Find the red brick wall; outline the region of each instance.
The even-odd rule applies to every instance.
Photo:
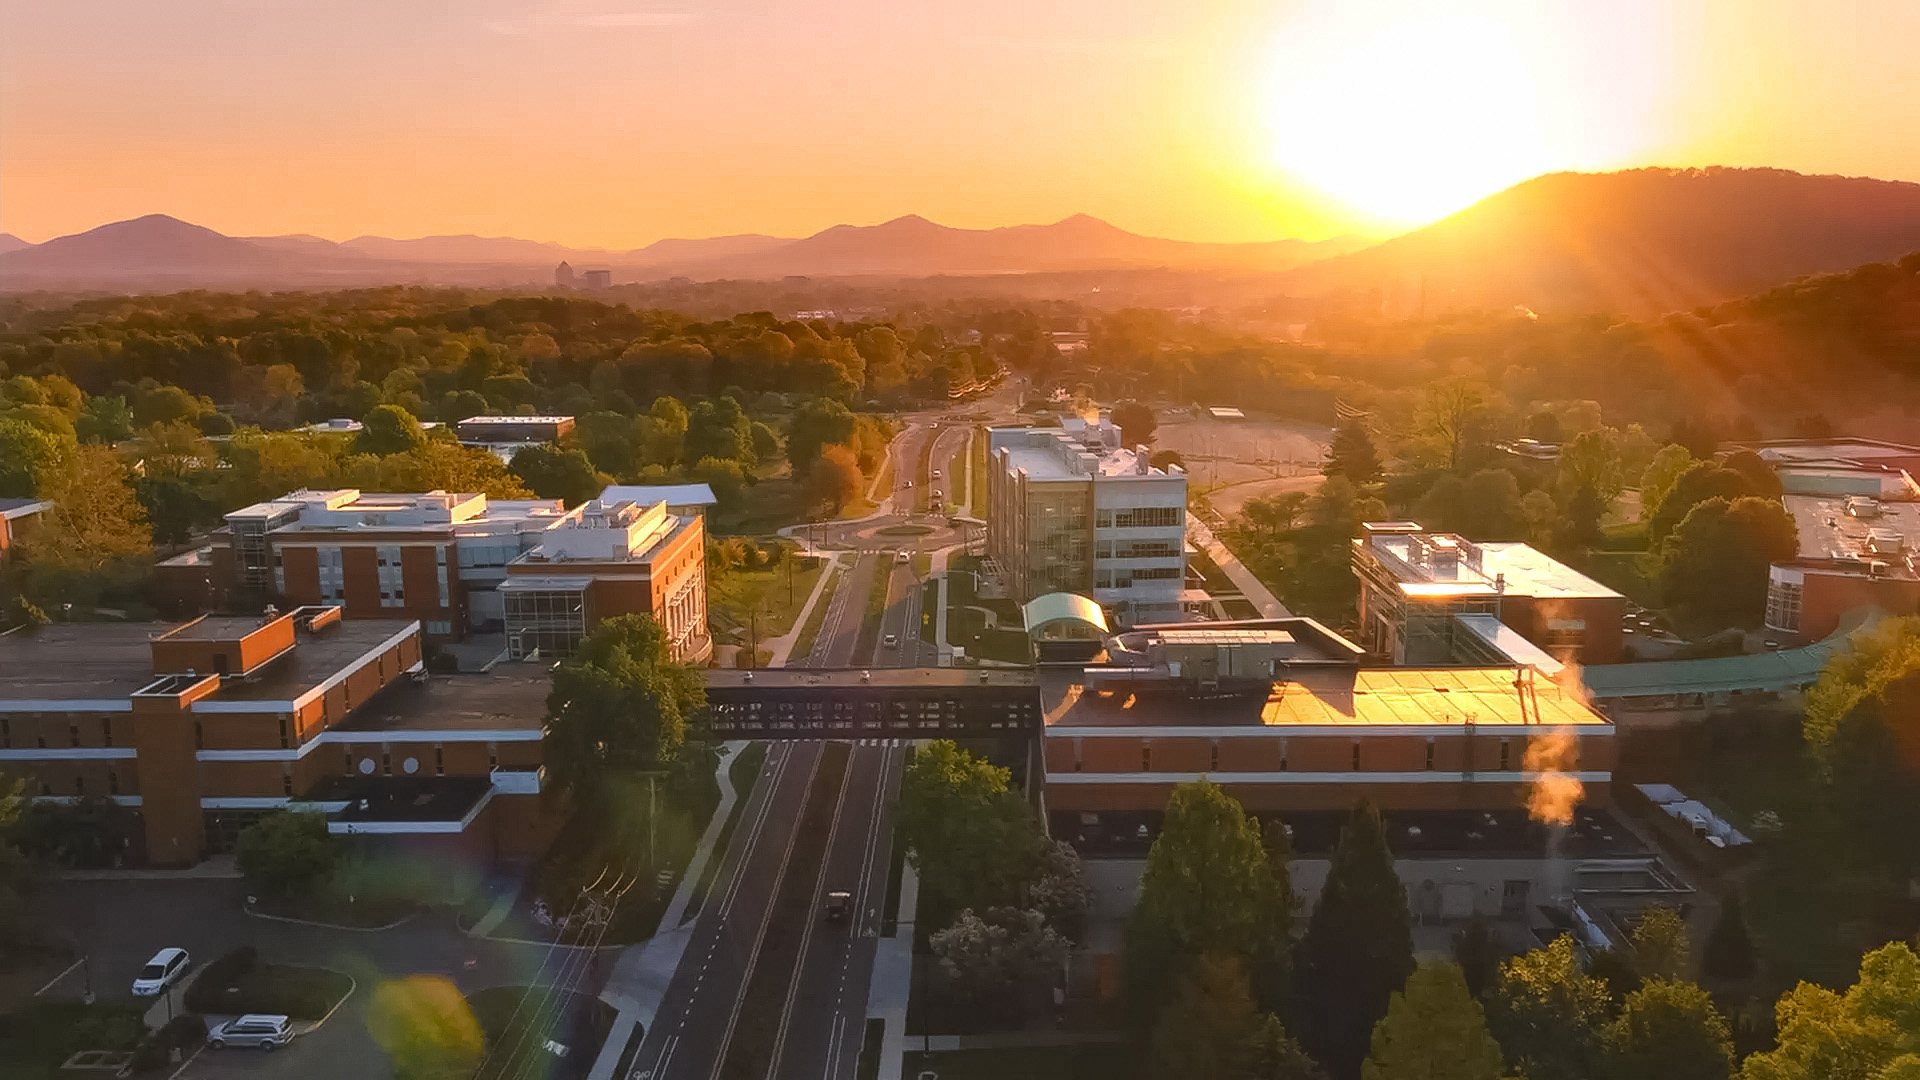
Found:
[[[1799,642],[1818,641],[1836,632],[1843,616],[1853,609],[1868,605],[1877,606],[1892,615],[1910,615],[1920,612],[1920,582],[1883,578],[1875,579],[1862,576],[1808,572],[1804,578],[1800,624],[1796,636]]]

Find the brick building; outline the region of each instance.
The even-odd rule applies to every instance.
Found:
[[[1426,532],[1413,522],[1364,523],[1362,536],[1353,542],[1353,568],[1359,583],[1358,614],[1359,642],[1369,654],[1399,665],[1446,664],[1482,652],[1489,643],[1476,639],[1482,622],[1457,616],[1488,615],[1561,661],[1595,664],[1619,663],[1623,654],[1622,623],[1626,613],[1626,597],[1523,543],[1475,543],[1455,535]]]
[[[1104,814],[1158,813],[1175,785],[1206,776],[1226,786],[1251,812],[1342,811],[1364,794],[1386,810],[1491,811],[1524,807],[1544,771],[1558,771],[1581,782],[1587,807],[1606,804],[1614,756],[1613,727],[1605,718],[1551,682],[1513,666],[1362,669],[1360,649],[1309,618],[1150,627],[1112,638],[1103,656],[1083,668],[1051,668],[1041,674],[1047,809],[1096,828]]]
[[[492,676],[425,677],[419,623],[412,620],[344,620],[339,608],[315,606],[267,617],[207,616],[182,625],[70,624],[0,635],[0,771],[24,779],[28,797],[71,801],[102,796],[130,809],[138,823],[131,858],[164,865],[185,865],[230,846],[239,829],[263,813],[293,804],[328,814],[331,831],[436,838],[484,859],[532,852],[551,827],[538,799],[546,671],[516,668]]]
[[[632,613],[650,613],[666,631],[675,661],[700,664],[712,654],[712,643],[707,621],[704,518],[671,514],[665,504],[607,503],[596,498],[567,513],[539,536],[538,543],[508,563],[506,579],[501,585],[509,656],[519,659],[535,653],[555,658],[571,655],[581,638],[602,619]]]
[[[1799,554],[1795,559],[1770,566],[1764,625],[1788,641],[1803,644],[1823,639],[1839,630],[1846,616],[1859,609],[1875,609],[1891,615],[1920,614],[1920,503],[1887,501],[1859,495],[1788,495],[1782,498],[1799,531]]]

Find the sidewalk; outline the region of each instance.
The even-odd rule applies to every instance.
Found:
[[[867,1013],[869,1019],[877,1018],[883,1020],[883,1037],[876,1080],[901,1080],[906,1041],[906,1020],[911,991],[914,933],[914,914],[917,909],[918,879],[910,853],[903,867],[895,933],[877,942]]]
[[[936,577],[938,582],[935,618],[935,645],[938,662],[941,666],[950,666],[952,658],[951,648],[947,636],[947,625],[949,606],[949,587],[947,573],[950,556],[957,551],[964,551],[965,543],[936,550],[932,555],[930,573]]]
[[[1188,532],[1197,547],[1202,548],[1228,578],[1259,611],[1263,618],[1289,618],[1291,613],[1255,575],[1249,570],[1216,538],[1208,527],[1191,513],[1188,518]]]
[[[128,869],[66,870],[58,872],[56,876],[62,880],[99,881],[165,880],[228,880],[241,878],[235,856],[231,854],[213,855],[193,866],[175,869]]]
[[[649,1029],[693,933],[693,925],[682,925],[687,907],[738,797],[730,778],[730,764],[746,744],[742,741],[729,741],[715,773],[721,797],[653,936],[645,942],[622,950],[598,996],[619,1012],[588,1075],[589,1080],[610,1080],[636,1025]]]

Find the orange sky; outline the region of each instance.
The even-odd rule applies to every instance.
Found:
[[[165,212],[236,235],[309,232],[333,238],[470,232],[623,248],[665,237],[757,232],[793,235],[916,212],[951,225],[986,227],[1091,213],[1138,232],[1190,239],[1251,240],[1389,229],[1438,216],[1536,171],[1657,163],[1759,165],[1920,180],[1920,4],[1909,0],[1556,0],[1251,2],[1240,0],[326,0],[0,0],[0,228],[34,241],[149,212]]]

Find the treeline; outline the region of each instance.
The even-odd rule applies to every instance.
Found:
[[[1903,1075],[1920,1043],[1920,958],[1904,943],[1889,944],[1864,956],[1857,985],[1840,993],[1803,983],[1779,1000],[1774,1025],[1743,1004],[1756,967],[1738,901],[1725,903],[1698,959],[1680,914],[1657,906],[1643,912],[1620,951],[1588,950],[1563,935],[1546,946],[1507,956],[1478,918],[1455,936],[1452,958],[1415,957],[1407,899],[1378,812],[1362,802],[1348,818],[1324,885],[1297,935],[1285,831],[1263,829],[1223,788],[1204,780],[1176,788],[1148,862],[1126,937],[1125,977],[1147,1076],[1221,1079],[1497,1080],[1518,1075],[1535,1080],[1728,1080],[1830,1080]],[[1717,992],[1691,981],[1697,968]]]

